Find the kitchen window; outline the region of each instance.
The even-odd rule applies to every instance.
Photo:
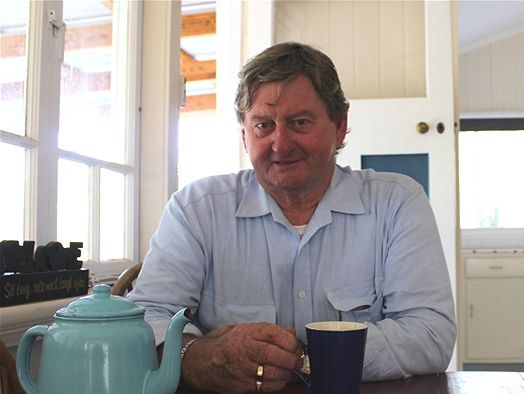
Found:
[[[522,153],[524,146],[524,119],[517,117],[503,119],[462,119],[459,137],[460,199],[460,219],[463,238],[463,247],[467,249],[514,250],[524,250],[524,215],[522,215],[522,201],[524,201],[524,185],[521,173],[524,166],[524,157]]]
[[[137,168],[139,104],[139,65],[141,2],[85,0],[37,1],[3,0],[0,4],[0,179],[1,184],[0,203],[0,239],[34,240],[38,246],[58,239],[66,248],[72,240],[83,242],[81,261],[138,260],[138,177]]]

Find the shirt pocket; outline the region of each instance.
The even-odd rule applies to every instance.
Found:
[[[372,322],[377,320],[381,313],[381,298],[374,293],[362,295],[350,290],[345,288],[329,291],[327,293],[327,298],[332,307],[339,313],[340,320],[366,322]]]
[[[213,296],[204,294],[201,299],[198,314],[197,312],[199,322],[207,330],[212,330],[218,327],[229,324],[236,324],[250,322],[263,322],[276,323],[276,308],[275,304],[239,304],[226,301]]]

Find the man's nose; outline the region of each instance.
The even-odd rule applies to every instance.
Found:
[[[294,147],[295,143],[293,138],[292,131],[284,124],[277,124],[276,129],[274,135],[274,139],[272,147],[273,151],[279,153],[285,153],[289,151]]]

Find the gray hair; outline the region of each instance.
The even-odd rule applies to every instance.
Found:
[[[235,105],[237,120],[242,124],[246,113],[251,109],[255,92],[262,84],[270,82],[286,82],[300,75],[306,76],[312,83],[317,93],[326,106],[329,118],[336,123],[343,119],[349,108],[349,103],[345,96],[335,67],[331,59],[325,54],[309,45],[293,42],[285,42],[268,48],[248,61],[239,73],[239,83],[236,94]]]

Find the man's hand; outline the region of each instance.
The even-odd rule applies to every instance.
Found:
[[[213,331],[193,344],[184,357],[182,365],[182,378],[185,383],[196,389],[228,393],[256,391],[256,379],[262,380],[262,390],[266,392],[275,391],[283,388],[290,379],[293,369],[302,368],[301,349],[297,342],[293,328],[284,329],[276,325],[268,323],[248,323],[244,324],[223,326]],[[257,378],[256,373],[259,365],[263,366],[263,378]]]

